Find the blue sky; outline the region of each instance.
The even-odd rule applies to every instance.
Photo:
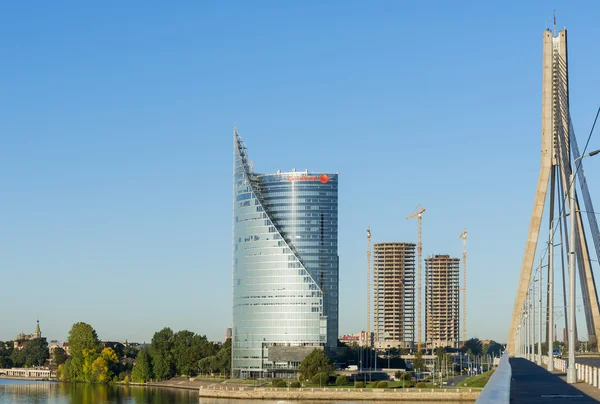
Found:
[[[339,230],[340,276],[340,335],[365,328],[365,229],[371,225],[374,241],[416,241],[416,222],[404,220],[420,203],[427,209],[423,223],[424,255],[443,253],[459,256],[463,248],[459,236],[465,226],[469,232],[468,335],[506,341],[539,166],[542,33],[557,8],[559,28],[568,25],[572,116],[583,144],[599,103],[598,2],[516,1],[493,5],[488,2],[268,2],[126,2],[110,1],[99,4],[60,2],[30,4],[6,3],[0,6],[0,208],[0,340],[12,339],[20,331],[32,332],[39,316],[43,333],[51,339],[64,339],[74,321],[88,321],[103,339],[150,340],[154,332],[165,326],[197,332],[220,341],[231,321],[232,169],[232,126],[236,123],[259,172],[293,169],[340,172]],[[586,164],[593,197],[599,190],[600,161]]]

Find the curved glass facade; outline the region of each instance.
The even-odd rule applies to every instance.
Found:
[[[234,378],[284,373],[296,370],[302,357],[314,347],[337,345],[338,325],[338,263],[337,242],[338,174],[322,173],[293,172],[270,174],[258,174],[253,172],[246,148],[240,136],[234,132],[234,202],[233,261],[233,345],[232,367]]]

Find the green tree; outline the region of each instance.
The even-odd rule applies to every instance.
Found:
[[[339,386],[344,386],[348,383],[348,379],[347,376],[343,375],[338,375],[336,379],[336,385]]]
[[[82,368],[78,379],[70,379],[75,380],[83,381],[88,383],[92,383],[96,380],[96,376],[94,373],[94,363],[99,356],[98,349],[89,349],[85,348],[87,349],[83,349],[82,356]],[[74,362],[71,367],[75,366],[75,362]]]
[[[54,364],[57,366],[64,364],[68,358],[66,353],[64,349],[60,347],[56,348],[52,351],[52,356]]]
[[[90,381],[93,382],[106,383],[111,380],[109,367],[107,362],[104,357],[99,356],[92,362],[91,369],[91,376]]]
[[[100,354],[100,356],[105,362],[108,368],[106,380],[107,382],[112,380],[115,376],[119,374],[121,369],[120,370],[121,365],[120,362],[119,357],[113,348],[104,348]]]
[[[14,366],[19,368],[24,366],[26,358],[24,349],[18,350],[20,349],[14,349],[11,354],[10,359]]]
[[[325,372],[319,372],[315,374],[308,380],[313,384],[321,386],[319,387],[325,386],[328,384],[329,380],[329,374]]]
[[[113,349],[113,350],[119,359],[123,358],[125,356],[124,349],[125,351],[125,346],[121,343],[118,342],[109,347]]]
[[[145,383],[151,379],[152,379],[152,370],[151,359],[147,349],[141,349],[138,354],[136,358],[135,365],[132,371],[131,378],[133,382],[141,383]]]
[[[206,373],[214,373],[217,369],[218,371],[218,362],[217,357],[213,355],[214,356],[209,356],[200,360],[198,364],[198,368],[199,367],[201,372]]]
[[[139,352],[139,350],[134,347],[130,346],[127,343],[123,351],[123,353],[124,357],[129,358],[135,359],[137,356]]]
[[[14,342],[12,341],[8,341],[4,342],[0,341],[0,356],[6,357],[10,357],[13,351],[14,347]]]
[[[173,339],[174,335],[172,330],[170,328],[166,327],[154,334],[150,348],[150,352],[152,359],[154,377],[159,380],[169,379],[175,375],[175,363],[172,352],[173,346]]]
[[[482,353],[482,345],[481,341],[477,338],[472,338],[468,340],[467,340],[461,349],[464,352],[468,352],[469,349],[473,355],[477,355],[481,353]]]
[[[10,357],[11,356],[0,356],[0,368],[9,368],[13,367],[13,363]]]
[[[413,361],[413,369],[417,371],[423,371],[425,368],[425,361],[422,356],[422,352],[419,350],[417,350]]]
[[[56,374],[58,379],[61,380],[69,380],[67,376],[71,373],[69,368],[70,364],[70,360],[66,360],[64,364],[58,366]]]
[[[315,348],[301,363],[299,369],[300,378],[304,380],[310,380],[318,373],[323,373],[328,377],[334,372],[335,368],[330,358],[325,354],[324,350]]]
[[[13,367],[13,363],[11,357],[13,350],[13,342],[11,341],[4,342],[0,341],[0,368],[8,368]]]
[[[172,353],[175,360],[175,365],[176,373],[180,375],[194,376],[197,372],[199,360],[203,357],[204,352],[208,349],[206,346],[208,342],[205,336],[196,335],[192,332],[186,330],[182,330],[174,334],[173,339],[173,344]]]
[[[71,358],[66,361],[65,371],[63,373],[63,380],[92,382],[92,364],[99,355],[100,345],[96,331],[88,324],[83,322],[78,322],[73,325],[68,336],[68,343],[70,347]]]
[[[217,354],[217,364],[221,372],[228,376],[230,375],[231,369],[232,345],[231,339],[227,339]]]
[[[25,366],[29,367],[36,366],[40,366],[44,365],[49,358],[48,344],[44,338],[39,338],[28,341],[24,349],[23,348],[25,359]]]
[[[483,346],[482,353],[484,354],[488,354],[494,356],[499,356],[505,348],[500,344],[492,340],[488,343]],[[535,348],[537,349],[537,343]]]

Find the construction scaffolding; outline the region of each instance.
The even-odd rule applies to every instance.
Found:
[[[375,348],[384,349],[393,347],[402,348],[413,348],[415,343],[415,250],[416,244],[412,243],[392,242],[384,243],[374,243],[374,320]]]
[[[460,317],[459,280],[459,271],[460,259],[452,258],[448,255],[436,255],[425,259],[426,274],[425,297],[425,342],[428,349],[443,347],[459,348],[460,341],[459,326]]]

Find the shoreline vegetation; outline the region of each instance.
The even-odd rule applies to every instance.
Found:
[[[87,384],[100,384],[126,387],[133,386],[156,388],[194,390],[202,397],[239,399],[342,400],[375,400],[469,402],[474,401],[489,378],[491,372],[461,381],[457,387],[444,386],[449,380],[447,376],[439,380],[431,375],[419,381],[414,373],[400,368],[390,380],[354,381],[351,374],[339,374],[331,358],[323,350],[315,349],[300,363],[296,379],[230,379],[232,346],[230,338],[223,344],[208,341],[205,336],[185,330],[174,332],[169,328],[164,328],[154,334],[151,343],[135,348],[118,343],[100,342],[95,330],[88,324],[81,322],[73,325],[68,337],[69,355],[60,363],[51,358],[57,368],[54,381]],[[435,369],[446,369],[450,361],[445,349],[436,349]],[[417,371],[424,371],[425,364],[418,352],[412,367]],[[53,381],[52,379],[34,378],[4,377],[12,380]]]
[[[94,383],[120,383],[127,384],[131,382],[144,383],[168,380],[178,375],[196,376],[200,372],[210,374],[221,373],[228,377],[231,366],[231,339],[227,340],[224,344],[208,341],[205,335],[201,335],[185,330],[174,333],[170,328],[165,328],[155,333],[150,344],[146,344],[134,352],[127,346],[120,351],[107,346],[99,341],[96,331],[88,324],[80,322],[73,325],[68,337],[70,352],[69,358],[57,368],[57,379],[63,381]]]

